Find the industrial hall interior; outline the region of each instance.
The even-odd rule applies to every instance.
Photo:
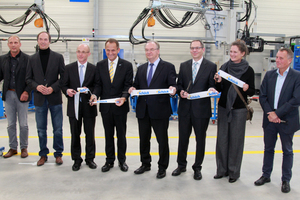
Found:
[[[249,200],[300,199],[300,137],[300,30],[295,21],[299,18],[300,2],[293,0],[81,0],[0,0],[0,200],[29,199],[127,199],[131,200],[142,199],[174,200],[189,199],[245,199]]]

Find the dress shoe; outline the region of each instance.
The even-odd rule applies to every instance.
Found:
[[[127,172],[128,170],[128,165],[124,162],[125,163],[120,164],[122,163],[119,163],[120,170],[124,172]]]
[[[133,172],[136,174],[142,174],[146,171],[150,171],[151,169],[151,167],[143,165],[141,166],[136,170]]]
[[[258,180],[253,183],[257,186],[265,185],[263,184],[267,183],[271,181],[270,178],[267,178],[263,176],[261,176]]]
[[[220,179],[224,177],[221,175],[217,175],[217,174],[212,178],[216,179]]]
[[[281,190],[283,193],[287,193],[290,192],[290,185],[288,181],[283,181],[282,184]]]
[[[22,149],[21,150],[21,158],[25,158],[28,157],[28,153],[26,148]]]
[[[102,172],[106,172],[110,170],[110,168],[113,168],[114,164],[112,163],[113,164],[105,163],[105,165],[101,168]]]
[[[47,157],[43,156],[42,155],[37,163],[37,166],[41,166],[45,164],[44,163],[47,161]]]
[[[86,164],[90,167],[88,168],[95,169],[97,168],[97,164],[93,161],[86,161]]]
[[[202,175],[200,170],[195,170],[194,173],[194,179],[197,180],[201,180],[202,179]]]
[[[224,177],[228,176],[227,172],[224,176],[222,175],[218,175],[217,173],[214,177],[214,179],[220,179]]]
[[[156,177],[159,179],[164,178],[166,175],[166,170],[164,169],[159,169]]]
[[[74,163],[72,167],[73,172],[74,171],[78,171],[80,169],[81,165],[81,163]]]
[[[2,157],[7,158],[8,158],[18,153],[17,150],[9,149],[9,151]]]
[[[229,178],[229,183],[233,183],[237,181],[237,179],[235,178]]]
[[[177,176],[181,174],[182,172],[186,172],[186,168],[181,168],[180,167],[176,168],[172,173],[172,176]]]
[[[58,156],[57,158],[56,156],[56,164],[59,165],[63,164],[63,162],[62,157]]]

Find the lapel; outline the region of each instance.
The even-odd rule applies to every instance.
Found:
[[[164,63],[160,58],[160,60],[157,67],[156,68],[156,69],[152,77],[152,79],[149,86],[150,87],[155,81],[159,76],[159,75],[161,72],[163,68]],[[147,68],[148,66],[148,61],[147,63]],[[146,81],[147,83],[147,79],[146,77]],[[146,71],[147,73],[147,70]]]
[[[119,76],[121,75],[123,62],[121,58],[120,57],[117,64],[117,68],[116,68],[113,80],[114,80],[112,84],[113,84],[115,80],[119,80],[118,77]]]
[[[36,68],[35,70],[39,71],[37,73],[44,77],[45,77],[45,75],[43,71],[42,65],[40,57],[39,52],[38,52],[33,56],[37,58],[33,59],[34,61],[35,59],[36,64],[35,62]],[[47,68],[48,70],[48,67]]]
[[[273,98],[270,98],[271,102],[270,105],[272,105],[272,108],[274,104],[275,90],[277,78],[277,73],[275,69],[270,77],[270,86],[269,84],[268,89],[272,90],[271,91],[271,97]]]
[[[73,75],[75,76],[73,76],[76,82],[75,86],[76,85],[78,85],[80,88],[80,79],[78,69],[78,62],[76,62],[78,61],[74,62],[74,64],[72,68],[72,70],[74,74]],[[85,79],[84,80],[85,82]]]
[[[3,78],[6,77],[10,77],[10,66],[9,59],[10,59],[9,55],[10,51],[5,57],[3,65],[4,65],[5,69],[5,73]]]
[[[102,81],[105,82],[112,84],[110,78],[109,70],[109,66],[110,62],[108,58],[104,61],[103,67],[102,68],[103,72],[102,72],[104,76],[101,76],[105,78],[106,79]]]
[[[86,82],[88,81],[88,78],[92,76],[91,71],[91,67],[89,63],[87,63],[87,66],[84,79],[83,84],[83,85],[87,83]]]
[[[193,60],[191,59],[192,60],[188,61],[186,68],[187,78],[188,76],[187,80],[189,81],[192,80],[192,66],[193,62],[192,64]]]

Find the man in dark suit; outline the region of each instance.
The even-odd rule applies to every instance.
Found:
[[[62,156],[63,148],[62,125],[63,121],[62,110],[62,104],[61,83],[65,67],[64,60],[62,55],[52,51],[49,47],[51,40],[50,34],[46,32],[42,32],[38,34],[37,39],[39,51],[30,57],[28,63],[26,77],[26,82],[34,91],[34,102],[36,113],[36,121],[39,139],[40,149],[39,154],[41,159],[37,162],[37,166],[42,166],[48,159],[47,155],[50,151],[47,147],[47,119],[48,109],[50,109],[53,129],[53,148],[57,151],[53,153],[56,160],[56,164],[60,165],[63,163]]]
[[[276,58],[276,64],[278,69],[269,71],[266,73],[260,88],[260,97],[259,97],[261,106],[264,112],[263,120],[264,138],[264,156],[262,169],[263,173],[261,177],[255,182],[255,185],[259,186],[265,183],[270,182],[270,178],[273,167],[274,153],[278,132],[281,140],[283,154],[282,171],[282,178],[281,176],[282,184],[281,191],[287,194],[290,190],[290,181],[292,176],[293,154],[293,138],[294,134],[299,128],[299,113],[298,108],[300,104],[300,72],[297,71],[289,67],[293,58],[293,52],[289,49],[283,48],[278,51]]]
[[[71,155],[74,162],[72,169],[74,171],[78,171],[80,167],[83,160],[81,157],[81,145],[80,138],[82,126],[82,122],[83,120],[86,142],[86,152],[85,161],[88,166],[92,169],[96,169],[97,167],[96,163],[94,163],[95,153],[95,136],[94,132],[95,126],[95,119],[97,115],[97,107],[89,105],[90,94],[93,92],[95,83],[95,66],[86,61],[91,54],[89,46],[85,44],[80,44],[77,48],[76,52],[78,61],[72,63],[66,66],[63,81],[62,87],[62,91],[68,99],[67,112],[68,117],[69,115],[69,120],[71,132]],[[91,92],[83,93],[78,93],[77,88],[85,88],[90,90]],[[78,102],[78,106],[75,106],[74,102]]]
[[[17,154],[18,141],[17,138],[17,128],[16,121],[18,117],[20,131],[19,135],[20,137],[20,141],[21,157],[25,159],[28,155],[27,149],[28,145],[28,126],[27,119],[28,105],[31,98],[31,91],[30,87],[26,84],[25,80],[26,70],[27,65],[29,56],[20,50],[21,44],[20,39],[17,35],[13,35],[8,38],[8,46],[10,50],[8,53],[0,57],[0,81],[4,80],[2,94],[2,100],[5,101],[5,112],[7,116],[8,127],[7,128],[9,138],[9,142],[10,150],[2,157],[7,158]]]
[[[169,162],[169,153],[168,134],[169,118],[172,113],[170,102],[170,96],[166,94],[158,95],[139,96],[137,101],[136,112],[136,116],[138,120],[140,143],[140,152],[142,165],[138,169],[133,172],[136,174],[141,174],[151,169],[150,141],[151,137],[151,127],[152,127],[159,145],[159,157],[157,178],[163,178],[166,176],[166,172]],[[129,93],[137,89],[164,89],[168,88],[174,92],[170,95],[175,95],[176,91],[176,73],[174,65],[159,58],[160,48],[159,43],[155,41],[148,41],[145,46],[145,52],[148,62],[140,66],[136,74],[134,83],[132,88],[130,88]]]
[[[115,157],[114,134],[114,130],[116,127],[117,143],[117,157],[119,162],[119,166],[122,171],[126,172],[128,169],[126,162],[126,156],[125,156],[127,147],[126,140],[126,132],[127,114],[129,111],[129,106],[128,99],[129,95],[127,91],[132,86],[133,76],[133,69],[131,63],[118,57],[118,54],[120,50],[118,41],[114,39],[108,39],[105,44],[105,49],[107,58],[97,63],[96,70],[97,85],[95,89],[94,94],[101,99],[119,98],[115,104],[109,103],[100,104],[100,108],[105,134],[105,142],[106,162],[102,168],[102,172],[108,172],[114,165]]]
[[[193,59],[191,59],[181,64],[177,83],[178,87],[178,94],[181,96],[178,109],[179,125],[179,135],[178,154],[177,159],[178,167],[173,171],[172,175],[177,176],[186,171],[187,160],[186,160],[189,141],[192,129],[193,127],[196,138],[196,156],[194,165],[192,167],[194,171],[194,180],[202,180],[201,169],[205,151],[205,143],[206,133],[211,115],[211,103],[210,98],[204,98],[192,100],[187,100],[188,94],[210,90],[216,92],[215,88],[215,82],[213,78],[217,68],[217,65],[202,57],[205,50],[202,41],[195,40],[190,43],[190,52]]]

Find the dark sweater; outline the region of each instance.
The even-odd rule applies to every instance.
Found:
[[[42,66],[44,74],[45,75],[47,68],[49,58],[50,52],[50,48],[48,48],[44,50],[39,49],[39,53]]]
[[[245,83],[249,85],[249,88],[245,93],[242,88],[238,87],[245,100],[247,101],[247,94],[248,96],[252,96],[255,94],[254,75],[254,70],[249,66],[248,70],[241,76],[240,80],[244,81]],[[227,96],[228,90],[232,83],[224,79],[221,79],[223,80],[219,83],[216,83],[216,88],[221,94],[218,105],[224,107],[222,108],[226,108]],[[233,105],[233,109],[245,108],[245,106],[243,102],[238,95],[237,95],[236,99]],[[224,72],[228,73],[228,69]]]

